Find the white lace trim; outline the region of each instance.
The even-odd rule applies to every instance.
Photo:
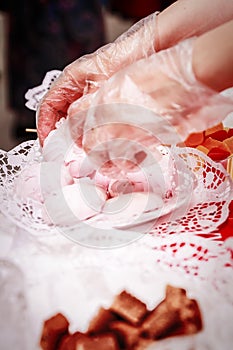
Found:
[[[48,72],[47,72],[44,79],[43,78],[42,84],[38,86],[28,90],[26,94],[25,93],[25,97],[27,101],[25,105],[30,109],[36,111],[40,102],[46,93],[48,92],[52,85],[60,75],[62,71],[58,70],[53,70]]]

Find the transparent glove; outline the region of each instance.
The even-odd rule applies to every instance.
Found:
[[[143,57],[146,57],[154,52],[156,27],[156,12],[138,22],[122,35],[113,43],[107,45],[101,48],[92,54],[87,55],[80,58],[66,67],[61,75],[54,84],[43,100],[38,111],[38,133],[41,145],[47,136],[55,127],[56,122],[62,117],[66,117],[66,113],[68,108],[71,103],[79,98],[83,95],[94,91],[107,79],[120,69]]]
[[[68,112],[73,138],[80,143],[98,167],[105,165],[105,172],[113,163],[119,167],[131,167],[154,157],[155,146],[160,144],[173,145],[183,141],[190,133],[203,130],[220,122],[233,108],[233,100],[225,98],[196,79],[192,69],[192,55],[195,38],[184,41],[173,47],[154,54],[147,58],[142,59],[123,69],[106,81],[99,90],[78,100],[71,105]]]

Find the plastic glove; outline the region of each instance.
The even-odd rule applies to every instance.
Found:
[[[72,104],[68,112],[68,116],[74,139],[81,138],[82,146],[96,164],[102,168],[104,172],[109,171],[113,164],[121,170],[149,160],[153,161],[155,144],[176,144],[184,140],[190,133],[206,129],[220,122],[233,108],[233,100],[226,98],[198,81],[193,73],[192,66],[192,55],[195,38],[182,42],[171,48],[152,55],[148,58],[143,59],[120,71],[102,85],[100,89],[90,96],[85,96]]]
[[[83,95],[96,90],[101,85],[103,81],[107,79],[120,69],[143,57],[146,57],[154,52],[156,27],[156,12],[138,22],[125,33],[120,36],[114,43],[106,45],[93,53],[82,57],[66,67],[61,75],[56,81],[48,93],[43,100],[38,111],[38,136],[42,145],[50,131],[54,129],[57,121],[62,117],[66,117],[66,113],[68,108],[71,103]]]

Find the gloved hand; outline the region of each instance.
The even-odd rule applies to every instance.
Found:
[[[84,149],[98,166],[104,166],[104,173],[110,169],[113,164],[121,170],[149,160],[154,151],[155,146],[159,144],[176,144],[184,140],[190,133],[206,129],[220,122],[233,108],[233,100],[225,98],[196,79],[192,67],[192,59],[193,49],[196,39],[192,38],[184,41],[173,47],[153,54],[149,57],[136,62],[118,72],[102,85],[94,94],[85,96],[72,104],[67,112],[73,137],[75,141],[79,139]]]
[[[146,57],[154,52],[156,34],[156,12],[138,22],[125,33],[120,36],[116,41],[101,48],[92,54],[84,56],[67,66],[61,75],[52,86],[50,90],[44,98],[38,110],[38,136],[42,145],[50,131],[54,129],[57,121],[62,117],[66,117],[66,113],[68,108],[71,103],[79,98],[83,95],[94,91],[106,80],[116,72],[122,68],[143,57]]]

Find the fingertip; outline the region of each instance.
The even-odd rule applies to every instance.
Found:
[[[62,116],[62,115],[57,112],[54,108],[49,105],[46,100],[40,105],[38,112],[37,129],[39,140],[42,147],[45,139],[53,129],[55,129],[56,122],[60,120]]]

